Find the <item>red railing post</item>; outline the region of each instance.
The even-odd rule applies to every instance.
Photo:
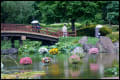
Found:
[[[46,33],[48,36],[48,28],[46,28]]]

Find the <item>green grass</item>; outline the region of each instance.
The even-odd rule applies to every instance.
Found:
[[[60,42],[70,43],[68,42],[74,43],[78,43],[78,41],[83,37],[81,36],[77,37],[60,37],[59,41],[60,39]],[[91,44],[95,45],[99,39],[94,37],[88,37],[88,42],[86,43]]]
[[[61,30],[64,25],[65,24],[66,24],[66,25],[68,29],[68,31],[71,31],[71,23],[61,23],[48,24],[40,23],[41,28],[42,27],[46,27],[51,28],[57,30]],[[81,24],[76,22],[75,25],[76,29],[77,28],[81,27]]]
[[[86,43],[95,45],[98,41],[99,39],[95,37],[88,37],[88,42]]]

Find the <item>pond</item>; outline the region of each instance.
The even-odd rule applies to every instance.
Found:
[[[87,54],[82,60],[81,58],[82,62],[81,64],[70,64],[68,60],[68,55],[62,54],[58,56],[56,56],[55,61],[53,64],[45,65],[43,65],[40,61],[40,59],[33,59],[33,64],[31,65],[23,65],[17,66],[14,61],[10,60],[12,61],[4,60],[4,62],[3,62],[5,67],[4,68],[5,70],[10,71],[16,71],[14,70],[19,71],[45,71],[46,75],[35,77],[33,78],[36,79],[74,79],[72,78],[77,79],[97,79],[101,78],[105,76],[104,71],[104,69],[112,66],[116,61],[119,62],[119,54],[114,54],[100,53],[100,54],[93,56]]]

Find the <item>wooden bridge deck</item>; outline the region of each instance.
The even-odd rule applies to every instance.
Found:
[[[10,33],[18,34],[18,33],[22,34],[22,33],[27,35],[28,34],[41,36],[50,37],[58,39],[60,37],[49,35],[41,33],[30,32],[22,31],[1,31],[1,33],[8,33],[12,34]]]
[[[26,34],[37,35],[46,36],[44,37],[49,37],[58,38],[62,36],[63,34],[61,30],[55,30],[50,28],[40,27],[41,29],[32,28],[34,27],[30,25],[18,24],[2,24],[1,22],[1,33],[17,33],[21,34],[19,33],[24,34],[22,33]],[[76,31],[72,31],[74,32],[67,32],[68,35],[66,36],[76,36]]]

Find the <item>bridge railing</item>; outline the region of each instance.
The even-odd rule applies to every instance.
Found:
[[[63,34],[61,30],[56,30],[49,28],[41,27],[41,29],[32,28],[32,26],[31,25],[17,24],[1,24],[1,30],[4,31],[17,31],[26,32],[39,33],[47,35],[49,35],[57,37],[61,37]],[[72,32],[67,32],[67,36],[76,36],[76,30]]]

